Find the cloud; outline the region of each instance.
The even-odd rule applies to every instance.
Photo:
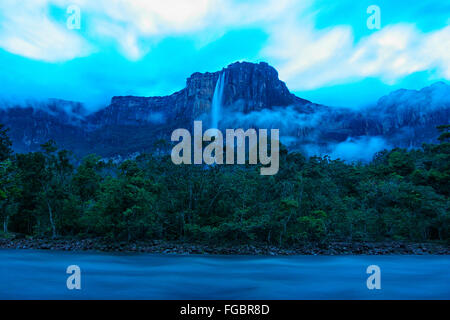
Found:
[[[145,54],[163,38],[177,36],[188,36],[195,39],[200,47],[208,44],[224,35],[229,30],[244,27],[254,27],[280,18],[295,1],[291,0],[232,1],[226,0],[169,0],[165,1],[155,0],[119,0],[115,1],[101,0],[93,2],[82,0],[78,0],[79,6],[90,13],[92,28],[96,35],[111,38],[119,45],[121,51],[129,58],[134,60],[142,58]]]
[[[262,128],[267,127],[280,129],[282,132],[291,133],[296,132],[299,128],[308,126],[309,127],[314,127],[320,124],[321,121],[326,112],[317,111],[313,113],[303,113],[292,106],[285,107],[275,107],[271,109],[264,109],[257,111],[253,111],[249,113],[245,113],[236,111],[231,107],[229,111],[224,111],[223,117],[225,122],[220,125],[225,127],[230,128],[237,123],[245,128],[256,127]]]
[[[89,55],[92,51],[91,46],[82,37],[52,20],[48,17],[46,3],[42,1],[29,2],[1,1],[0,8],[0,47],[12,53],[29,58],[51,62],[56,62],[69,60],[74,58]]]
[[[352,115],[350,110],[338,109],[332,110],[326,109],[311,114],[305,113],[299,113],[293,106],[289,106],[281,108],[265,109],[248,113],[235,112],[232,108],[223,112],[223,118],[220,122],[220,126],[224,128],[235,128],[240,127],[244,129],[253,128],[274,128],[279,129],[281,142],[292,149],[301,151],[310,156],[319,156],[328,155],[333,159],[340,159],[346,161],[370,161],[376,153],[383,150],[392,148],[391,143],[384,138],[379,136],[348,136],[341,141],[337,142],[332,137],[335,132],[338,132],[340,127],[345,126],[342,121],[340,114],[347,117]],[[343,128],[340,135],[346,135],[349,133]],[[405,136],[406,132],[402,134]]]
[[[263,53],[278,67],[280,75],[289,85],[292,90],[307,90],[319,88],[323,86],[364,79],[370,77],[377,77],[386,83],[393,84],[397,81],[416,72],[437,70],[437,76],[450,79],[450,58],[448,54],[450,47],[450,25],[440,30],[424,33],[420,31],[412,24],[402,23],[388,26],[354,43],[352,28],[345,26],[337,26],[326,30],[318,31],[314,30],[312,26],[301,26],[297,20],[292,20],[274,29],[271,35],[273,39]]]
[[[332,159],[338,159],[350,162],[367,162],[371,161],[376,153],[386,149],[387,150],[392,149],[392,145],[382,137],[376,136],[361,136],[357,137],[348,137],[345,141],[337,143],[309,143],[301,145],[300,150],[308,156],[323,156],[327,155]]]
[[[100,0],[93,1],[84,0],[39,0],[22,4],[7,1],[1,5],[3,28],[0,32],[0,47],[10,52],[30,58],[53,62],[65,61],[88,54],[92,50],[100,50],[112,40],[124,55],[131,60],[137,60],[141,58],[162,39],[173,36],[190,36],[197,39],[199,46],[203,46],[223,36],[227,31],[244,27],[260,27],[267,23],[275,23],[294,5],[294,0],[231,1],[227,0]],[[65,19],[67,19],[66,9],[71,5],[79,6],[81,14],[81,32],[66,29]],[[49,7],[59,8],[59,19],[51,19]]]
[[[450,25],[437,30],[437,24],[425,32],[418,28],[419,23],[412,21],[388,21],[383,13],[389,10],[396,12],[402,10],[401,6],[389,8],[393,4],[383,4],[382,11],[382,21],[387,21],[380,31],[368,31],[362,36],[344,10],[333,11],[336,4],[324,5],[321,1],[269,0],[189,0],[40,0],[20,2],[2,0],[0,4],[0,48],[16,55],[52,63],[66,62],[95,53],[110,55],[112,51],[133,62],[145,60],[152,52],[157,51],[157,58],[152,65],[169,65],[175,60],[188,60],[207,46],[219,41],[229,33],[252,29],[259,30],[268,36],[262,42],[258,55],[247,56],[243,52],[241,39],[220,50],[212,50],[210,54],[212,60],[219,61],[214,55],[224,57],[221,61],[248,59],[267,61],[279,70],[280,78],[287,82],[290,89],[297,92],[356,82],[363,79],[374,78],[391,85],[410,75],[424,71],[428,71],[431,77],[450,80]],[[66,26],[67,15],[66,10],[69,5],[77,5],[81,11],[81,30],[69,30]],[[162,55],[157,49],[170,39],[180,39],[194,44],[189,49],[170,51],[170,45]],[[358,16],[357,24],[365,26],[366,10],[359,5],[352,11],[352,16]],[[195,69],[190,67],[189,71],[205,71],[204,66],[209,64],[197,59]],[[324,25],[322,17],[330,18],[330,11],[332,16],[346,17]],[[169,81],[175,74],[167,74],[167,79],[157,76],[160,81]],[[423,9],[420,5],[408,4],[409,7]],[[439,1],[427,6],[439,8]],[[126,70],[121,70],[123,77],[127,77]],[[346,7],[354,8],[350,0]],[[217,63],[217,70],[224,66]],[[172,69],[183,67],[175,64]],[[421,20],[416,11],[414,17]],[[361,9],[361,15],[354,12]]]
[[[424,59],[428,59],[429,64],[435,64],[435,66],[439,67],[443,75],[446,79],[450,79],[450,25],[442,29],[431,33],[425,40],[423,45],[420,50],[420,56]]]
[[[330,157],[333,159],[340,159],[348,161],[370,161],[376,153],[381,151],[385,149],[389,149],[392,147],[381,137],[372,137],[362,136],[364,137],[353,138],[349,138],[344,142],[329,147],[331,150]]]

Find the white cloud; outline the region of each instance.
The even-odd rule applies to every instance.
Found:
[[[450,26],[433,32],[423,33],[411,24],[388,25],[355,43],[352,26],[340,25],[317,31],[315,24],[315,15],[321,12],[314,12],[314,1],[276,0],[253,1],[205,0],[40,0],[22,2],[2,0],[0,4],[0,47],[10,52],[30,58],[54,62],[67,60],[86,55],[95,50],[100,50],[106,41],[112,41],[129,60],[137,60],[147,53],[155,43],[167,36],[186,35],[199,40],[200,46],[213,41],[229,30],[244,27],[257,27],[268,33],[268,43],[259,55],[261,59],[267,60],[279,70],[280,76],[294,90],[305,90],[367,77],[377,77],[388,83],[393,83],[403,77],[418,71],[436,69],[440,76],[450,79]],[[52,20],[47,10],[51,4],[63,10],[72,4],[79,5],[82,15],[81,32],[68,30],[64,22]]]
[[[39,0],[22,3],[5,0],[0,5],[2,13],[0,36],[0,47],[13,53],[36,59],[48,61],[62,61],[86,55],[97,47],[101,48],[102,42],[108,39],[113,40],[124,55],[132,60],[140,59],[155,42],[167,36],[178,35],[192,35],[198,37],[205,44],[218,38],[230,27],[246,26],[278,19],[295,0],[236,1],[222,0],[119,0]],[[53,21],[48,14],[49,5],[58,7],[63,11],[70,5],[77,5],[81,11],[81,28],[86,38],[81,37],[77,32],[67,29],[65,23]]]
[[[203,45],[215,40],[230,28],[255,25],[257,26],[280,18],[287,9],[292,6],[295,0],[272,0],[250,1],[245,2],[224,0],[137,0],[100,0],[93,2],[82,0],[74,0],[83,10],[87,10],[90,14],[94,30],[100,35],[115,39],[121,50],[126,56],[132,59],[138,59],[145,54],[154,43],[166,36],[181,35],[190,35],[199,39],[199,43]],[[59,0],[60,5],[68,1]],[[145,39],[138,45],[139,39]],[[128,42],[132,42],[131,47]]]
[[[35,2],[18,2],[14,1],[0,2],[0,11],[2,12],[0,16],[0,47],[12,53],[30,58],[53,62],[63,61],[86,55],[90,53],[92,49],[88,43],[74,31],[67,29],[65,25],[60,25],[53,21],[47,16],[46,3],[39,0]]]
[[[377,77],[388,83],[394,83],[398,80],[415,72],[434,69],[436,68],[440,76],[450,79],[450,27],[424,34],[411,24],[400,24],[390,25],[354,43],[353,34],[351,28],[344,26],[337,26],[324,31],[315,31],[312,25],[301,26],[298,20],[294,20],[278,29],[274,28],[271,33],[271,42],[263,53],[279,69],[281,77],[288,82],[289,87],[294,90],[304,90],[313,89],[326,85],[342,83],[350,79],[362,79],[368,77]]]
[[[340,159],[350,161],[370,161],[376,153],[381,151],[384,149],[388,149],[392,147],[381,137],[359,137],[357,138],[349,138],[345,141],[328,147],[332,150],[328,153],[332,159]]]
[[[443,75],[446,79],[450,79],[450,25],[440,30],[430,33],[423,42],[423,45],[420,49],[420,55],[423,59],[427,59],[429,64],[439,67],[442,71]]]

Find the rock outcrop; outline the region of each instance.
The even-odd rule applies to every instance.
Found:
[[[223,103],[224,109],[229,108],[235,111],[246,113],[268,109],[279,106],[298,105],[311,105],[309,101],[297,97],[289,92],[284,82],[279,80],[277,71],[266,63],[255,64],[246,62],[238,62],[232,64],[220,71],[212,73],[194,73],[187,79],[185,88],[169,96],[157,97],[145,97],[127,96],[113,97],[109,106],[90,117],[90,121],[99,125],[140,126],[150,123],[157,124],[167,121],[179,123],[190,123],[204,114],[210,113],[215,87],[220,73],[225,73],[225,86]]]
[[[431,141],[437,137],[436,126],[450,122],[450,85],[440,82],[419,91],[411,90],[399,90],[379,99],[374,106],[357,111],[349,109],[327,107],[300,98],[291,93],[286,86],[278,77],[277,71],[266,63],[236,62],[219,71],[211,73],[194,73],[187,79],[185,88],[168,96],[154,97],[120,96],[113,97],[109,106],[89,115],[80,103],[60,100],[50,100],[44,103],[29,103],[24,105],[6,106],[0,109],[0,122],[9,127],[15,150],[21,152],[37,150],[42,143],[53,138],[61,147],[69,149],[80,155],[94,152],[106,157],[124,156],[152,150],[157,141],[170,141],[170,134],[174,128],[191,128],[193,121],[209,119],[215,87],[220,74],[224,75],[223,99],[221,108],[223,125],[233,125],[229,128],[251,127],[280,128],[281,136],[292,142],[289,146],[296,148],[304,144],[328,145],[338,143],[352,138],[381,136],[389,141],[391,146],[408,147]]]

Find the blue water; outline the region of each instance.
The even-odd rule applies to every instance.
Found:
[[[131,254],[82,253],[22,250],[0,250],[0,299],[7,299],[450,299],[450,256],[302,256],[280,257],[218,256],[183,256]],[[67,290],[66,283],[67,277],[66,268],[70,265],[78,265],[81,269],[81,290]],[[381,270],[381,290],[368,290],[366,284],[367,277],[366,268],[370,265],[378,265]]]

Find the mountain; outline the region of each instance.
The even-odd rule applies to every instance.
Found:
[[[415,90],[407,90],[403,89],[395,91],[379,99],[375,107],[369,110],[371,116],[377,120],[381,129],[380,134],[392,140],[395,145],[408,146],[417,146],[436,137],[437,133],[435,127],[442,124],[448,124],[450,116],[450,86],[442,82],[437,82],[430,86],[424,88],[419,91]]]
[[[357,110],[324,106],[295,96],[279,78],[276,70],[266,63],[236,62],[219,71],[212,73],[194,73],[187,79],[185,88],[168,96],[154,97],[116,96],[111,99],[111,104],[94,113],[88,113],[80,103],[53,99],[45,102],[27,103],[23,105],[4,105],[0,110],[0,122],[10,126],[14,149],[19,153],[38,149],[40,144],[53,138],[60,147],[72,150],[80,156],[90,153],[96,153],[106,157],[122,157],[159,148],[167,148],[171,132],[177,128],[191,128],[194,120],[204,120],[204,129],[211,123],[212,103],[220,74],[224,77],[221,92],[222,100],[219,127],[224,128],[279,128],[283,143],[292,149],[299,149],[309,154],[321,154],[326,153],[342,157],[342,151],[353,149],[356,158],[365,158],[385,147],[416,147],[437,137],[435,126],[449,122],[450,110],[450,86],[440,81],[419,91],[411,90],[397,90],[381,98],[373,106]],[[355,148],[371,153],[363,156]]]
[[[42,143],[51,139],[57,141],[59,145],[78,150],[83,147],[86,136],[87,123],[85,118],[87,112],[81,103],[56,99],[49,99],[43,102],[29,101],[21,105],[3,103],[0,109],[0,122],[10,128],[9,134],[13,142],[13,147],[16,152],[24,152],[37,150]]]
[[[139,97],[131,96],[113,97],[110,105],[93,116],[91,120],[100,126],[146,126],[150,123],[160,124],[168,120],[185,125],[211,112],[211,105],[214,92],[220,73],[225,73],[225,83],[223,95],[223,106],[230,107],[235,111],[246,113],[259,110],[270,109],[275,106],[304,105],[311,105],[309,101],[301,99],[290,93],[284,82],[279,80],[277,71],[266,63],[255,64],[244,62],[242,63],[235,63],[220,71],[212,73],[195,73],[187,79],[185,88],[169,96],[159,97]]]

